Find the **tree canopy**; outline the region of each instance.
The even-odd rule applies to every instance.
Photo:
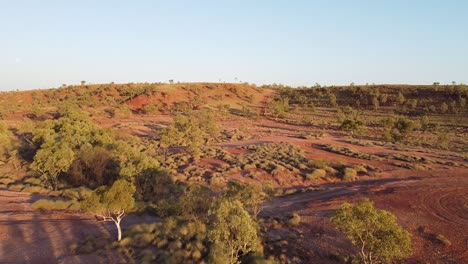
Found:
[[[239,263],[239,258],[252,252],[262,251],[261,241],[258,234],[258,227],[255,221],[244,208],[243,204],[238,200],[227,198],[220,200],[214,208],[210,210],[213,220],[208,231],[208,238],[212,245],[210,256],[213,263],[227,263],[232,264]]]
[[[360,250],[359,255],[361,259],[364,263],[375,263],[382,260],[387,261],[398,258],[409,256],[412,252],[410,234],[399,226],[394,215],[384,210],[375,209],[373,204],[370,200],[365,200],[356,205],[352,205],[348,203],[344,203],[331,219],[334,224],[336,224],[338,229],[342,231],[353,244],[358,246]]]
[[[117,240],[121,241],[121,230],[120,223],[125,214],[133,208],[135,200],[134,195],[136,189],[133,184],[123,179],[121,179],[114,182],[114,184],[109,188],[103,186],[95,190],[82,204],[82,208],[88,212],[94,214],[102,221],[112,221],[115,223],[118,230],[118,235]]]

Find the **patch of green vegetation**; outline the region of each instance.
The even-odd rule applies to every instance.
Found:
[[[368,200],[364,200],[355,206],[345,202],[332,218],[332,221],[359,250],[359,257],[363,263],[373,263],[376,261],[388,261],[412,255],[411,242],[411,235],[400,226],[398,224],[394,215],[386,211],[375,209],[373,203]]]
[[[76,207],[76,202],[71,201],[59,200],[40,199],[38,200],[32,204],[32,208],[36,210],[61,210],[68,209],[72,207]]]

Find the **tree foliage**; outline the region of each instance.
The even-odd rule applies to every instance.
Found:
[[[109,188],[103,186],[95,190],[87,199],[82,202],[82,208],[88,212],[97,216],[102,221],[113,221],[118,229],[117,241],[121,241],[121,230],[120,223],[125,214],[133,208],[135,200],[134,195],[136,189],[133,184],[123,179],[121,179],[114,182],[114,184]]]
[[[177,115],[174,119],[174,123],[167,128],[162,130],[160,134],[160,147],[166,150],[172,147],[182,146],[187,147],[188,152],[195,158],[199,158],[201,154],[200,148],[201,150],[202,145],[212,143],[220,133],[220,129],[216,122],[215,114],[212,110],[204,109],[197,112],[190,112],[185,115]]]
[[[213,218],[208,233],[208,239],[211,243],[211,247],[210,258],[213,263],[227,263],[231,264],[240,263],[239,258],[252,252],[257,252],[262,250],[261,241],[258,235],[258,227],[255,221],[244,208],[243,204],[238,200],[227,198],[220,200],[214,208],[210,210],[210,214]]]
[[[33,130],[33,142],[38,149],[35,155],[34,160],[30,167],[39,173],[53,189],[57,188],[60,175],[67,174],[65,179],[69,180],[71,184],[83,184],[93,188],[97,187],[103,184],[111,184],[117,178],[117,174],[131,181],[140,173],[147,169],[159,167],[159,163],[153,158],[146,154],[144,146],[138,144],[141,140],[132,138],[122,139],[116,139],[115,135],[108,130],[99,128],[93,124],[89,117],[71,105],[60,106],[58,111],[61,117],[57,119],[44,121],[41,126]]]
[[[276,117],[283,118],[285,117],[287,112],[289,112],[289,98],[285,97],[276,97],[270,102],[269,102],[267,107],[269,111],[270,112]]]
[[[44,181],[48,183],[53,190],[57,190],[58,186],[58,180],[61,173],[68,171],[72,163],[75,158],[75,155],[73,151],[67,143],[58,142],[54,141],[49,141],[41,145],[41,149],[39,149],[34,157],[34,162],[30,165],[31,169],[40,173],[41,177]]]
[[[382,123],[385,129],[384,134],[384,139],[393,141],[398,142],[407,139],[412,133],[416,128],[420,127],[418,122],[412,120],[405,117],[399,117],[395,118],[393,117],[383,118]]]
[[[10,153],[13,147],[13,135],[6,124],[7,123],[1,122],[0,123],[0,162],[6,163],[10,155]]]
[[[398,258],[409,256],[412,252],[411,247],[411,241],[410,234],[397,224],[396,217],[387,211],[375,209],[372,202],[368,200],[364,200],[355,206],[345,202],[332,218],[332,222],[337,225],[337,228],[343,232],[350,241],[360,249],[359,255],[363,263],[376,263],[379,261],[387,261]]]
[[[268,190],[264,190],[258,185],[245,184],[235,181],[230,181],[227,185],[227,190],[224,197],[235,199],[241,202],[244,206],[246,210],[250,212],[252,216],[256,219],[258,215],[261,211],[263,202],[271,198],[271,193],[268,192]]]

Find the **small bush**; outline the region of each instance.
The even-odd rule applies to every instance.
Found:
[[[7,177],[3,178],[0,178],[0,184],[8,185],[14,182],[14,180],[10,178],[6,178]]]
[[[12,184],[8,186],[9,191],[10,190],[17,191],[21,191],[26,187],[22,184]]]
[[[24,192],[33,193],[35,193],[44,194],[48,192],[49,190],[40,186],[28,186],[21,190]]]
[[[35,178],[31,177],[33,178],[28,178],[23,181],[23,182],[28,184],[40,186],[42,182],[39,178]]]
[[[85,187],[81,187],[77,188],[67,189],[63,191],[62,196],[67,197],[71,199],[80,201],[85,199],[92,194],[92,190],[89,189]]]
[[[40,199],[32,204],[32,208],[35,210],[63,210],[69,208],[71,205],[72,207],[72,202],[68,201],[59,200],[55,201],[46,199]]]
[[[357,178],[357,173],[355,169],[349,168],[345,168],[343,171],[343,177],[342,179],[347,182],[355,181]]]
[[[327,173],[324,169],[316,169],[311,173],[307,174],[306,178],[309,180],[317,180],[323,178],[325,178]]]
[[[247,164],[243,166],[243,170],[248,170],[257,168],[256,167],[256,165],[254,164]]]
[[[271,175],[275,176],[279,176],[285,173],[286,171],[286,169],[282,166],[278,165],[280,166],[278,166],[273,170],[271,171]]]
[[[358,173],[362,172],[363,173],[367,173],[368,171],[364,165],[356,165],[352,167],[354,168],[353,169]]]
[[[295,226],[299,225],[301,221],[301,217],[296,213],[293,213],[289,219],[287,220],[287,224],[291,226]]]

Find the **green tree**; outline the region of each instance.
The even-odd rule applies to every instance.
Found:
[[[160,146],[164,151],[164,157],[166,157],[168,149],[171,147],[182,146],[188,147],[187,151],[191,154],[193,158],[198,159],[201,154],[201,149],[203,144],[208,144],[214,140],[219,135],[220,131],[219,127],[216,122],[215,116],[213,111],[204,109],[200,111],[194,112],[184,115],[177,115],[174,119],[174,123],[170,126],[162,130],[160,135]]]
[[[364,132],[366,131],[366,127],[364,123],[360,120],[356,119],[344,119],[339,128],[341,130],[351,132],[352,137],[353,136],[356,135],[360,135]]]
[[[415,129],[419,127],[419,123],[405,117],[399,117],[397,118],[389,117],[385,118],[381,121],[385,129],[384,134],[384,139],[388,140],[392,140],[396,142],[401,141],[408,138]]]
[[[207,235],[208,239],[211,243],[211,248],[210,257],[213,263],[226,263],[231,264],[240,263],[239,258],[250,253],[262,251],[261,241],[258,235],[258,226],[255,221],[244,208],[243,204],[238,200],[227,198],[223,198],[215,207],[211,209],[209,213],[213,218]]]
[[[284,118],[289,110],[289,98],[285,97],[278,97],[276,98],[268,104],[268,109],[275,117]]]
[[[399,226],[394,215],[384,210],[375,209],[373,204],[370,200],[365,200],[356,205],[352,205],[348,203],[343,204],[341,208],[334,215],[331,220],[336,225],[339,230],[343,232],[350,241],[360,249],[359,256],[364,264],[376,263],[380,261],[389,261],[393,259],[410,256],[412,252],[411,245],[411,238],[409,233]]]
[[[227,190],[224,197],[232,198],[241,201],[244,206],[246,210],[248,210],[255,219],[256,219],[258,215],[261,211],[263,202],[271,198],[269,190],[263,190],[261,186],[249,184],[243,184],[239,182],[235,181],[229,181],[227,185]]]
[[[58,182],[60,174],[68,171],[71,165],[75,158],[75,155],[73,151],[67,143],[65,143],[54,141],[50,141],[43,144],[34,157],[34,161],[30,166],[31,169],[39,173],[44,181],[48,183],[53,190],[57,190],[58,186]]]
[[[134,194],[136,189],[133,184],[123,179],[121,179],[114,182],[114,184],[109,188],[103,186],[97,189],[85,200],[81,204],[82,209],[97,216],[100,221],[111,221],[115,223],[118,231],[117,241],[120,241],[122,237],[121,226],[121,221],[127,212],[131,210],[134,206],[135,199],[134,198]]]
[[[11,149],[12,151],[13,142],[12,140],[13,136],[12,132],[8,129],[8,127],[5,122],[0,122],[0,162],[5,163],[6,163],[9,157],[10,153]]]

